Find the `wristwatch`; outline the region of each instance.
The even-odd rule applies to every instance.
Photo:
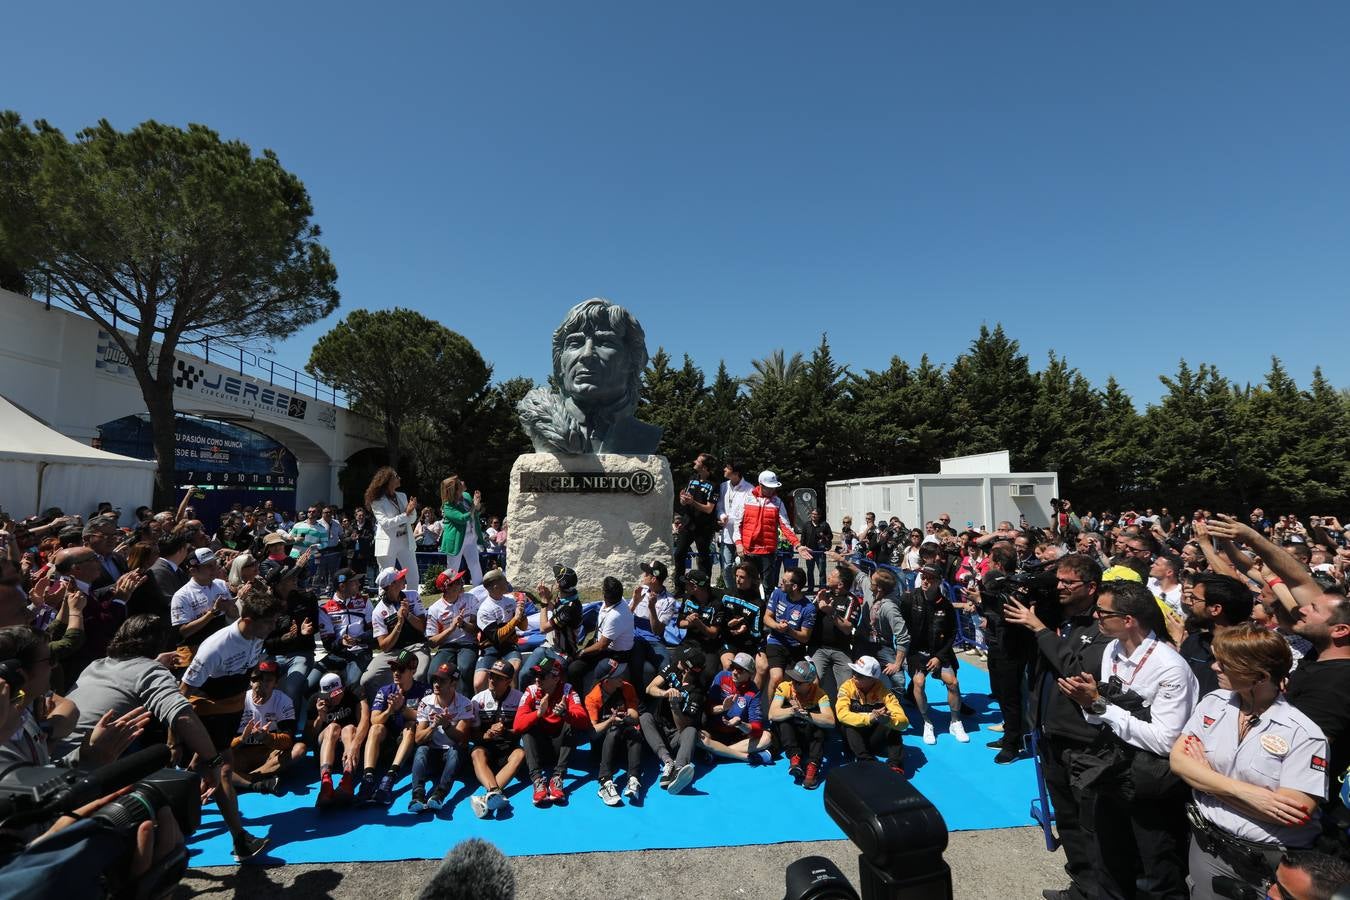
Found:
[[[1105,698],[1099,695],[1089,705],[1088,710],[1094,715],[1101,716],[1106,712],[1108,704]]]

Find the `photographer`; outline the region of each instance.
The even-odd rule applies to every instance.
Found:
[[[1040,729],[1039,753],[1072,885],[1067,891],[1045,891],[1046,900],[1076,900],[1097,895],[1096,854],[1082,814],[1082,788],[1072,780],[1071,773],[1078,770],[1078,758],[1100,744],[1103,727],[1087,722],[1079,706],[1058,690],[1058,679],[1100,670],[1102,655],[1108,641],[1093,614],[1102,571],[1095,561],[1079,554],[1061,557],[1056,568],[1058,602],[1055,607],[1044,601],[1036,609],[1013,597],[1007,597],[1002,614],[1008,625],[1026,627],[1034,637],[1038,651],[1035,674],[1031,682],[1033,724]],[[1041,617],[1046,616],[1055,626],[1049,626]]]
[[[1169,770],[1168,755],[1197,700],[1197,684],[1184,659],[1169,645],[1161,610],[1145,586],[1131,581],[1103,581],[1094,610],[1102,634],[1111,639],[1105,649],[1099,671],[1059,678],[1059,690],[1081,707],[1089,724],[1105,724],[1114,740],[1104,741],[1083,763],[1085,787],[1084,820],[1094,838],[1102,897],[1133,897],[1137,879],[1148,896],[1177,897],[1185,895],[1185,784]]]
[[[999,750],[994,762],[1003,765],[1011,763],[1021,755],[1026,733],[1023,698],[1028,667],[1035,654],[1034,640],[1026,629],[1008,626],[1003,617],[1003,607],[1006,600],[1019,592],[1024,585],[1012,579],[1019,565],[1015,548],[999,543],[990,552],[991,566],[983,578],[971,584],[965,591],[966,601],[974,605],[983,621],[991,692],[1003,716],[1004,736],[989,744]]]
[[[663,766],[658,785],[671,793],[680,793],[692,782],[695,772],[691,759],[698,742],[703,712],[703,694],[702,673],[707,662],[703,651],[692,645],[686,645],[673,652],[674,661],[665,665],[646,687],[646,696],[654,701],[639,717],[643,735]]]

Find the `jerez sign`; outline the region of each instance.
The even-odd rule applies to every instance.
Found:
[[[654,487],[655,480],[651,473],[644,471],[637,471],[629,473],[558,473],[520,472],[519,490],[523,492],[542,493],[628,493],[643,495],[650,493]]]

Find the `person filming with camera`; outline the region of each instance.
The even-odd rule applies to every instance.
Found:
[[[1183,854],[1186,840],[1185,785],[1169,770],[1168,755],[1197,701],[1198,685],[1186,662],[1169,642],[1160,607],[1143,583],[1121,580],[1103,582],[1093,611],[1102,634],[1109,638],[1098,672],[1071,675],[1058,679],[1058,689],[1081,707],[1089,724],[1106,725],[1111,734],[1091,756],[1092,774],[1082,817],[1095,839],[1099,885],[1103,897],[1133,897],[1137,878],[1151,897],[1181,897],[1185,894]]]

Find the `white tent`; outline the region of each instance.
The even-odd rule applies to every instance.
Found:
[[[21,519],[52,507],[59,507],[68,514],[89,515],[101,500],[123,509],[123,519],[129,521],[136,507],[151,502],[155,464],[107,452],[85,445],[50,428],[0,397],[0,506],[14,518]]]

